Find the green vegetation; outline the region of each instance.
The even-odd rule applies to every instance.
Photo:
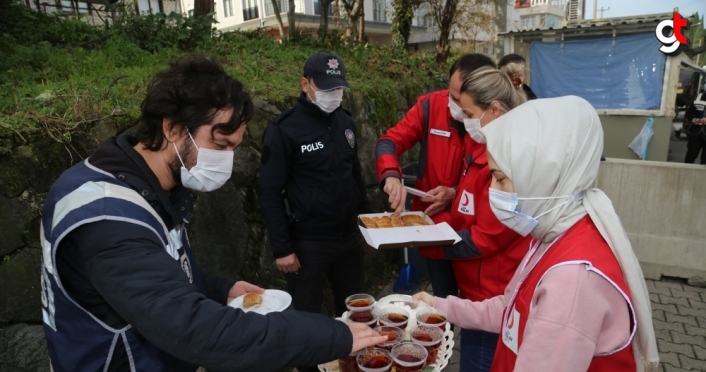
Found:
[[[118,18],[108,27],[94,27],[72,17],[50,16],[35,12],[13,0],[0,0],[0,133],[12,132],[21,137],[47,133],[59,141],[66,138],[77,125],[105,118],[120,112],[132,118],[139,117],[139,107],[151,74],[165,67],[170,60],[187,52],[198,52],[216,56],[221,59],[229,72],[249,88],[253,97],[263,99],[282,109],[291,105],[299,94],[299,80],[305,59],[318,50],[332,50],[340,54],[346,63],[352,88],[361,92],[375,103],[373,115],[380,125],[389,126],[397,121],[396,100],[399,91],[409,102],[427,88],[442,85],[447,81],[447,64],[435,62],[432,53],[409,54],[386,47],[376,47],[365,44],[345,45],[336,39],[323,42],[310,38],[291,43],[280,44],[264,33],[215,33],[211,27],[213,21],[211,17],[196,18],[162,14],[138,16],[123,8]]]
[[[706,25],[704,22],[704,16],[696,12],[689,17],[690,26],[686,33],[686,35],[690,42],[690,46],[692,50],[701,50],[706,44]],[[706,51],[702,51],[701,53],[696,53],[692,58],[699,66],[703,66],[706,62]]]

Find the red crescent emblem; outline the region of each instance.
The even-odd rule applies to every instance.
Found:
[[[511,314],[508,322],[507,327],[508,329],[512,329],[514,325],[514,321],[515,319],[514,314]]]
[[[470,201],[468,196],[465,192],[463,195],[463,199],[462,200],[461,205],[465,207],[468,206],[468,205]]]

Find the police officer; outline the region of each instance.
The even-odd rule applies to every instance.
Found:
[[[247,292],[263,292],[262,288],[245,282],[219,277],[200,270],[193,257],[185,229],[197,191],[208,192],[221,187],[231,177],[234,149],[241,141],[253,112],[253,105],[241,83],[226,74],[217,62],[198,55],[189,55],[174,62],[170,68],[157,74],[149,86],[135,136],[125,134],[108,139],[88,158],[63,173],[48,193],[42,213],[41,242],[43,250],[42,285],[42,314],[51,363],[54,371],[117,371],[194,372],[200,366],[219,371],[270,371],[291,364],[315,364],[338,358],[385,340],[363,324],[345,324],[320,315],[294,311],[276,312],[264,316],[225,306],[232,299]]]
[[[259,175],[259,197],[275,262],[279,270],[285,274],[295,309],[320,313],[323,296],[323,285],[327,278],[330,282],[335,299],[336,314],[340,316],[346,309],[344,301],[347,296],[363,291],[363,252],[357,226],[357,214],[371,212],[357,152],[356,127],[349,113],[340,108],[344,88],[349,88],[343,61],[335,53],[319,52],[309,57],[304,66],[304,74],[300,81],[302,91],[296,105],[282,113],[266,128],[263,139],[263,150]]]
[[[700,164],[706,164],[706,118],[704,113],[706,106],[706,95],[702,91],[686,110],[684,117],[684,130],[688,135],[687,152],[685,158],[685,163],[694,163],[700,151],[701,153]]]

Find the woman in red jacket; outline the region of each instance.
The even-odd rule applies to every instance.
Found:
[[[491,175],[487,161],[485,139],[480,133],[479,129],[525,101],[525,96],[515,88],[506,73],[490,68],[482,67],[470,74],[461,87],[461,106],[465,114],[464,125],[468,136],[477,144],[472,153],[464,158],[464,167],[456,195],[451,205],[449,224],[463,238],[461,242],[434,251],[435,257],[441,259],[450,259],[459,288],[459,298],[480,301],[502,294],[529,246],[529,240],[503,225],[494,215],[489,204],[488,191],[491,181]],[[490,370],[498,339],[498,333],[467,329],[461,329],[461,372],[485,372]]]

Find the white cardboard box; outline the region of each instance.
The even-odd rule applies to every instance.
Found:
[[[461,241],[460,236],[445,222],[438,224],[433,224],[432,220],[422,212],[403,212],[402,215],[416,214],[421,216],[431,225],[425,226],[411,226],[387,228],[371,229],[366,228],[359,219],[359,228],[368,245],[377,249],[389,249],[409,247],[419,247],[445,245],[449,245]],[[373,217],[388,216],[392,213],[374,213],[359,215],[359,217]]]

